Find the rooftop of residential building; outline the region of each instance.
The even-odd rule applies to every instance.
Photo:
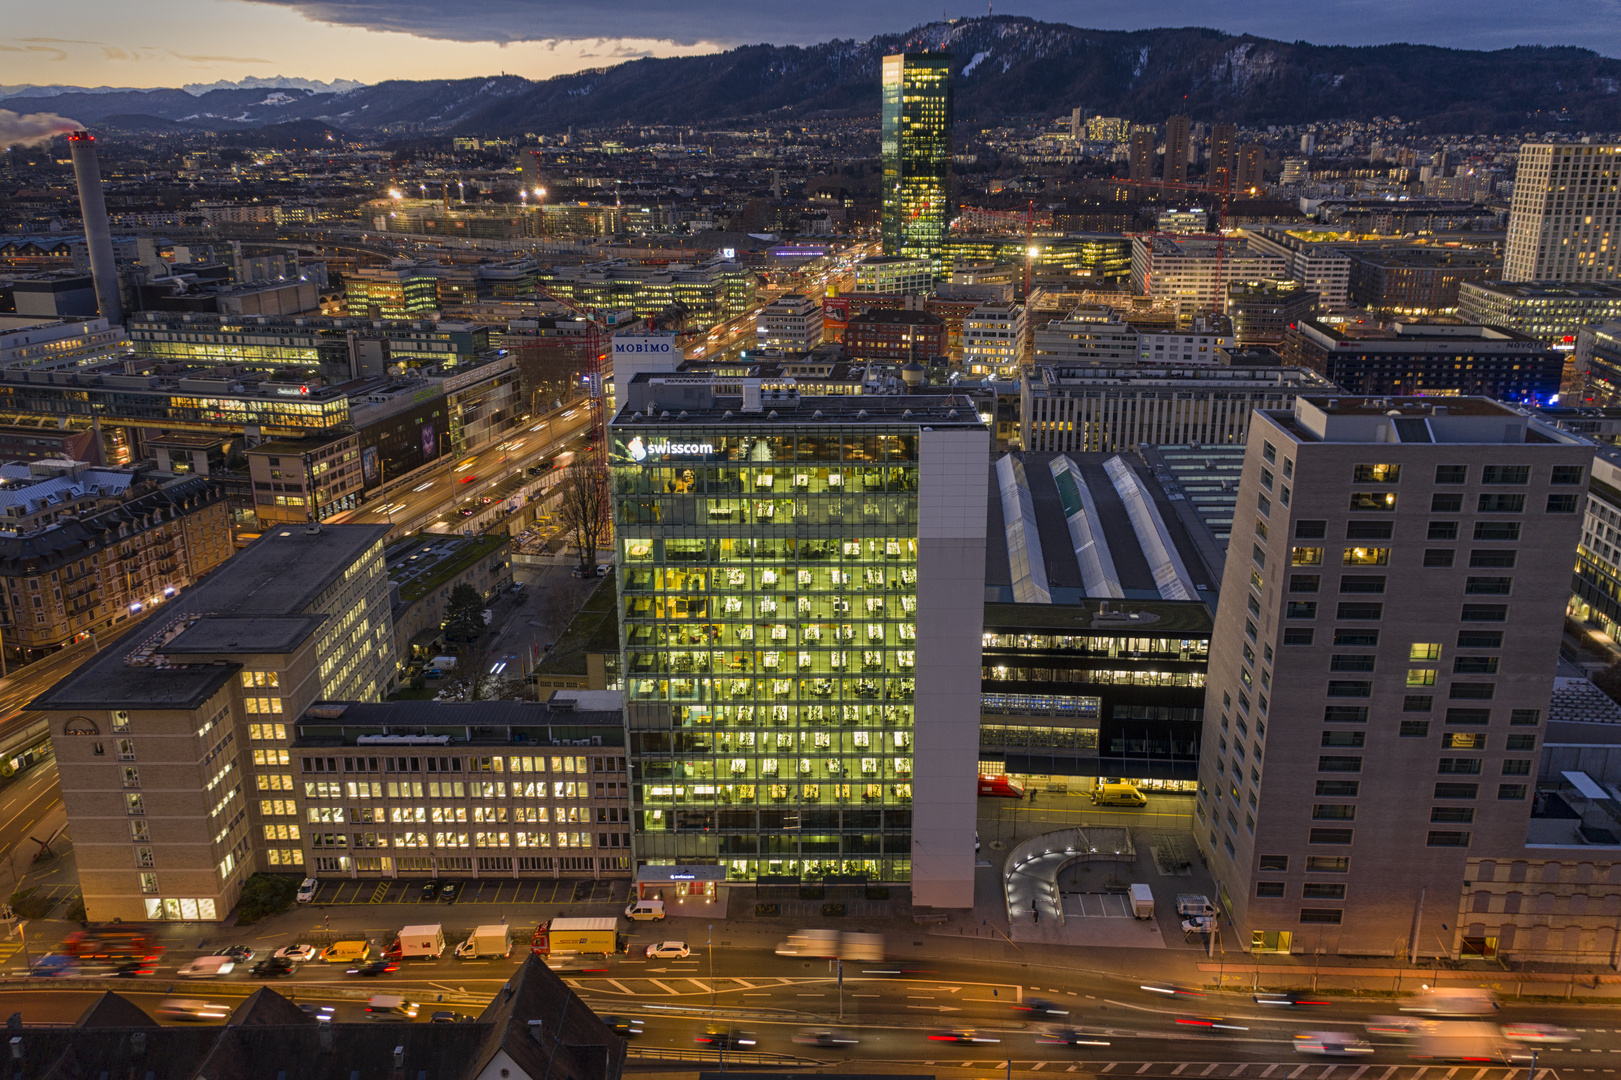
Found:
[[[1539,419],[1487,397],[1332,397],[1303,395],[1295,399],[1292,411],[1275,410],[1261,411],[1259,417],[1276,425],[1298,442],[1413,444],[1431,443],[1497,445],[1537,443],[1583,446],[1591,454],[1591,444],[1579,436],[1568,434]]]
[[[249,623],[304,618],[306,607],[390,531],[386,525],[348,525],[282,527],[267,532],[224,565],[159,607],[96,655],[34,700],[30,709],[190,709],[198,707],[238,670],[228,663],[193,666],[160,664],[159,658],[178,642],[177,652],[273,651],[230,645],[229,632],[237,632],[239,641],[286,644],[296,629],[291,622],[254,632]],[[321,620],[315,617],[303,630],[311,634]],[[203,648],[212,637],[213,650]]]

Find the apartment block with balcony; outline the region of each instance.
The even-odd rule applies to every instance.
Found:
[[[5,646],[12,661],[34,659],[90,633],[104,634],[170,602],[193,582],[231,557],[233,550],[226,493],[203,476],[157,486],[149,482],[130,485],[131,473],[112,473],[121,483],[71,507],[66,515],[42,521],[45,505],[62,506],[60,492],[64,485],[86,491],[99,471],[80,468],[37,484],[0,489],[0,501],[12,500],[6,511],[30,511],[27,492],[35,493],[31,513],[9,516],[0,543],[0,597],[5,615]]]

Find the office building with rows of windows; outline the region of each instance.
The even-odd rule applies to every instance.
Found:
[[[1457,899],[1471,860],[1523,858],[1532,806],[1529,791],[1551,693],[1570,581],[1568,553],[1576,547],[1593,447],[1490,399],[1297,397],[1291,410],[1258,412],[1250,430],[1210,653],[1195,833],[1218,885],[1221,906],[1241,945],[1254,951],[1305,951],[1398,955],[1456,951],[1464,933]]]
[[[762,393],[756,381],[715,382],[642,374],[630,383],[609,432],[636,863],[722,865],[728,881],[858,879],[909,883],[916,906],[954,909],[973,905],[974,801],[989,435],[969,399],[955,394],[800,398],[792,388]]]
[[[881,74],[882,118],[881,148],[883,176],[882,235],[885,256],[927,257],[938,270],[941,247],[947,236],[950,213],[949,200],[952,160],[953,96],[950,53],[902,53],[883,57]]]
[[[305,814],[290,762],[294,719],[317,700],[377,701],[396,669],[383,548],[387,526],[348,525],[273,529],[231,560],[229,568],[210,575],[163,606],[32,702],[47,718],[59,769],[89,919],[214,921],[225,917],[253,871],[309,867],[304,847]]]

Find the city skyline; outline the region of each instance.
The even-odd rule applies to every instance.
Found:
[[[76,0],[68,5],[12,12],[0,50],[6,57],[6,89],[24,85],[147,88],[250,78],[352,79],[370,83],[392,78],[451,78],[504,72],[541,79],[649,56],[701,55],[752,43],[799,44],[900,32],[946,15],[954,18],[979,14],[978,9],[953,11],[917,1],[878,8],[843,3],[768,13],[733,0],[711,3],[706,18],[685,7],[642,2],[616,26],[604,23],[597,8],[572,2],[550,4],[542,17],[516,0],[485,0],[447,12],[436,5],[339,3],[310,0],[187,0],[139,15],[104,0]],[[1464,49],[1499,49],[1518,45],[1577,46],[1621,57],[1621,32],[1614,21],[1564,4],[1538,3],[1476,8],[1470,20],[1381,0],[1374,10],[1342,0],[1300,12],[1282,3],[1258,2],[1223,10],[1218,21],[1202,5],[1176,0],[1129,12],[1082,10],[1051,0],[1025,0],[994,11],[1104,30],[1133,30],[1217,24],[1225,32],[1280,40],[1351,46],[1406,42]]]

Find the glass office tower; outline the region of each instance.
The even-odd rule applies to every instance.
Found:
[[[728,880],[849,877],[892,882],[912,881],[916,787],[947,755],[977,727],[977,696],[972,696],[968,729],[944,721],[920,730],[920,671],[932,656],[977,678],[978,607],[982,605],[984,492],[979,491],[978,565],[960,560],[981,576],[954,585],[977,609],[964,634],[920,632],[920,522],[931,515],[920,474],[931,434],[919,420],[936,413],[941,441],[967,434],[965,458],[979,467],[955,473],[955,489],[983,476],[988,437],[966,400],[946,398],[964,419],[954,432],[944,410],[917,399],[827,398],[750,414],[741,400],[716,397],[707,409],[683,399],[682,420],[662,410],[637,411],[638,386],[610,428],[626,710],[633,768],[632,800],[637,863],[722,864]],[[962,792],[971,829],[973,738]]]
[[[882,64],[882,134],[883,194],[882,237],[885,256],[930,257],[938,273],[940,248],[946,238],[950,218],[949,183],[951,175],[953,114],[950,53],[907,53],[884,57]]]

